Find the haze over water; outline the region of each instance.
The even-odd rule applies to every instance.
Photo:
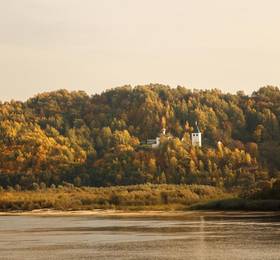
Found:
[[[224,259],[280,259],[280,216],[275,213],[250,214],[246,213],[186,213],[185,215],[171,218],[164,217],[134,218],[116,218],[85,216],[63,217],[15,216],[0,216],[0,259],[122,259]]]

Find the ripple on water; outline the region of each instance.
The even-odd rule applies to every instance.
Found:
[[[0,259],[134,259],[280,259],[279,246],[280,242],[280,221],[279,216],[270,213],[258,214],[239,214],[220,213],[216,215],[212,213],[208,215],[204,212],[203,214],[195,213],[179,218],[105,218],[74,216],[76,217],[45,217],[23,216],[12,217],[0,216]]]

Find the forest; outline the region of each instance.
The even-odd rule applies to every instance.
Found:
[[[240,190],[246,196],[258,197],[263,194],[268,197],[279,197],[280,189],[280,91],[278,87],[270,86],[263,87],[249,95],[240,91],[235,94],[223,93],[219,89],[205,90],[193,90],[179,86],[175,88],[158,84],[152,84],[141,86],[123,86],[90,96],[82,91],[71,92],[64,90],[39,94],[24,102],[11,100],[0,104],[0,188],[19,191],[52,188],[69,184],[79,187],[86,186],[96,187],[153,184],[209,185],[229,191]],[[202,136],[202,147],[195,147],[191,145],[190,135],[194,130],[196,120],[198,122]],[[144,144],[146,140],[159,136],[162,128],[166,128],[167,134],[161,138],[159,147],[154,149]]]

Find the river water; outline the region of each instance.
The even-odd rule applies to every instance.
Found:
[[[0,216],[0,259],[167,259],[270,259],[280,259],[280,214],[272,213],[217,213],[196,212],[166,217],[159,216],[141,217],[107,217],[85,216],[69,216],[65,217],[59,216]]]

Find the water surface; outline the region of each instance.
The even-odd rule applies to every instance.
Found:
[[[115,217],[77,216],[70,217],[36,216],[0,216],[0,259],[224,259],[280,259],[280,216],[276,213],[215,213],[195,212],[184,215],[169,217]]]

